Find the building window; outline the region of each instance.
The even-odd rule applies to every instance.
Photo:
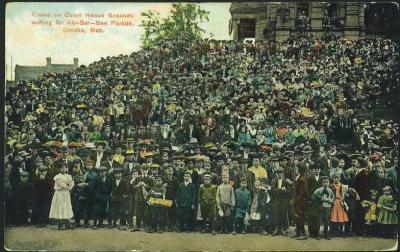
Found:
[[[239,36],[239,40],[242,40],[246,38],[255,38],[256,24],[256,23],[255,19],[240,19],[238,22],[238,28]]]
[[[309,10],[310,4],[308,3],[297,3],[297,15],[299,15],[303,13],[304,13],[305,16],[309,16]]]
[[[337,3],[327,3],[326,6],[326,10],[325,8],[326,12],[325,15],[331,18],[334,18],[339,16],[338,13],[338,7]]]

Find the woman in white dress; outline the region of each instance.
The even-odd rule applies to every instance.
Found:
[[[59,230],[64,230],[70,228],[69,221],[73,216],[73,212],[72,208],[70,195],[70,191],[74,186],[74,182],[71,175],[67,174],[68,169],[66,165],[62,165],[60,169],[60,173],[55,176],[54,179],[55,180],[54,189],[55,191],[52,199],[50,212],[48,218],[57,220]]]

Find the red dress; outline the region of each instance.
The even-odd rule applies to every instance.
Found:
[[[346,222],[348,221],[348,217],[346,213],[344,208],[341,203],[342,199],[342,186],[339,182],[338,184],[333,184],[333,186],[332,188],[335,194],[335,199],[331,212],[331,221],[334,222],[341,223]]]

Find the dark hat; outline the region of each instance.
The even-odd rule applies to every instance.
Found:
[[[68,147],[64,146],[63,145],[60,149],[60,152],[68,152]]]
[[[118,167],[114,168],[114,173],[122,173],[123,169],[122,167]]]
[[[163,180],[163,177],[159,175],[157,175],[156,177],[155,175],[155,180]]]
[[[106,171],[109,169],[105,166],[99,166],[97,169],[97,170],[102,171]]]
[[[247,181],[246,177],[241,177],[240,180],[240,182],[244,181],[247,182]]]
[[[329,181],[329,177],[327,176],[322,176],[321,179],[323,180],[328,179]]]
[[[109,148],[108,148],[104,150],[104,153],[107,155],[112,155],[113,154],[113,150]]]

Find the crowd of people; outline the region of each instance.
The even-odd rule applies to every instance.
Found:
[[[45,227],[49,222],[57,223],[59,229],[91,227],[95,229],[106,227],[151,232],[176,231],[181,232],[242,233],[251,232],[276,235],[288,235],[289,226],[295,225],[295,239],[320,238],[321,223],[324,238],[358,235],[392,237],[396,236],[398,191],[398,119],[368,114],[377,107],[390,108],[399,102],[400,63],[399,45],[390,40],[376,39],[349,40],[343,39],[332,40],[301,38],[290,38],[284,42],[184,41],[167,41],[152,49],[140,50],[131,54],[105,58],[86,66],[62,73],[46,73],[37,78],[6,87],[6,118],[5,195],[6,225]]]

